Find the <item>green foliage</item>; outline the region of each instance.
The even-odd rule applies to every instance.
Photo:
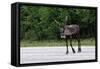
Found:
[[[68,24],[76,24],[80,25],[81,31],[81,37],[85,38],[94,37],[95,35],[95,28],[96,30],[95,26],[96,22],[95,23],[96,19],[96,10],[94,9],[86,9],[70,8],[65,8],[51,7],[35,6],[21,6],[20,9],[20,39],[23,40],[38,40],[53,39],[57,39],[61,38],[58,36],[60,36],[59,31],[59,25],[63,26],[65,23]],[[66,16],[68,16],[68,20],[67,21],[65,20]],[[58,23],[58,24],[54,21],[56,20]]]

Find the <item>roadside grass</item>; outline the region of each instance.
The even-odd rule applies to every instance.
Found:
[[[66,44],[65,40],[49,40],[35,41],[25,40],[21,40],[20,45],[22,47],[54,47],[58,46],[61,47],[62,45],[62,47],[66,45]],[[94,38],[90,38],[88,39],[81,39],[81,45],[84,46],[95,46],[95,39]],[[75,40],[72,41],[73,46],[77,46],[78,42]],[[68,40],[68,44],[69,46],[69,42]]]

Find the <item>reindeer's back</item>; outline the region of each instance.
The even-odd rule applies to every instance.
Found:
[[[65,25],[64,28],[64,34],[67,35],[71,35],[79,33],[80,27],[79,29],[79,25]]]

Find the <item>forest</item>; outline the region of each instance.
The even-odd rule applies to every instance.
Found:
[[[94,8],[75,8],[59,7],[52,7],[36,6],[21,6],[20,9],[20,40],[25,40],[23,41],[28,40],[34,41],[37,40],[35,41],[44,40],[60,40],[60,38],[59,27],[64,25],[65,23],[68,24],[78,24],[80,27],[80,38],[83,39],[88,39],[95,38],[96,34],[96,9]],[[65,20],[66,16],[68,16],[68,20],[67,21]],[[56,22],[57,20],[57,24]]]

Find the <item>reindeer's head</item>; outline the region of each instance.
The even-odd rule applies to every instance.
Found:
[[[61,38],[65,38],[64,31],[64,27],[60,27],[59,31],[60,29],[60,34]]]
[[[65,36],[68,36],[72,34],[71,30],[70,26],[71,28],[71,25],[65,25],[62,27],[60,27],[60,34],[61,38],[65,38]]]
[[[57,25],[58,25],[60,33],[61,38],[65,38],[65,33],[67,30],[65,32],[65,25],[67,29],[67,25],[66,25],[68,20],[68,16],[66,16],[64,22],[65,23],[60,23],[59,21],[55,20],[54,20]],[[68,31],[69,31],[69,30],[68,29]]]

